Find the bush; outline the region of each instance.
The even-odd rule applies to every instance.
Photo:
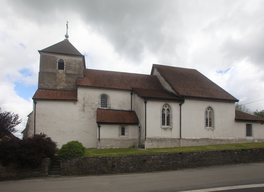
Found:
[[[3,165],[5,166],[10,163],[16,163],[20,165],[25,167],[27,166],[31,167],[35,167],[39,166],[44,158],[53,157],[56,149],[56,143],[51,140],[52,139],[48,137],[44,134],[38,134],[34,136],[24,140],[18,140],[2,141],[0,147],[0,161],[1,159]]]
[[[81,143],[77,141],[70,141],[72,142],[68,142],[68,143],[63,145],[61,149],[59,150],[58,155],[59,158],[67,159],[71,159],[71,158],[84,156],[85,152],[85,148],[83,147],[82,143]]]
[[[25,166],[29,165],[34,167],[39,166],[44,158],[51,158],[54,156],[56,149],[56,142],[52,141],[50,137],[48,137],[44,134],[38,134],[34,136],[20,142],[19,150],[20,158],[19,156],[20,163],[21,165],[25,165]]]
[[[7,166],[8,164],[9,163],[18,161],[18,157],[19,145],[20,140],[2,140],[0,146],[0,160],[3,166]]]

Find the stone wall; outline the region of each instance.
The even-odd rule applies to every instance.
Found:
[[[7,166],[2,166],[1,161],[0,164],[0,180],[17,179],[35,177],[39,177],[48,176],[48,172],[50,168],[51,162],[50,158],[47,158],[43,160],[41,165],[37,168],[34,169],[30,168],[22,168],[15,164],[10,164]]]
[[[97,145],[97,149],[102,149],[119,148],[130,148],[134,147],[132,148],[138,147],[138,139],[131,139],[126,138],[122,139],[100,139],[100,143],[98,140]]]
[[[264,142],[264,139],[240,139],[228,138],[224,139],[216,138],[199,138],[187,139],[183,138],[181,141],[181,146],[195,146],[212,145],[225,144],[244,143],[263,142]],[[180,147],[180,139],[176,138],[147,138],[145,142],[145,148],[165,148],[176,147]]]
[[[155,154],[141,155],[130,155],[126,156],[104,157],[82,157],[76,158],[69,160],[61,160],[61,175],[84,175],[107,174],[119,173],[136,172],[162,171],[165,170],[173,170],[185,168],[190,168],[206,166],[210,166],[241,163],[264,162],[264,149],[244,149],[240,150],[234,150],[214,151],[200,152],[172,153]]]

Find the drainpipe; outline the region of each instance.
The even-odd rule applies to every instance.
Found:
[[[132,110],[132,98],[133,92],[132,91],[130,92],[131,96],[131,112]]]
[[[145,140],[146,142],[146,137],[147,123],[147,99],[146,97],[144,101],[145,105]]]
[[[100,143],[100,127],[101,127],[99,123],[98,126],[98,130],[99,128],[98,133],[98,140]]]
[[[183,102],[179,104],[180,106],[180,147],[182,147],[182,103],[183,105],[185,101],[185,97],[183,97]]]
[[[36,133],[36,105],[37,103],[34,99],[34,137]]]

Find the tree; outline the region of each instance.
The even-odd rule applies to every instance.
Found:
[[[246,106],[238,104],[237,102],[235,105],[235,109],[246,113],[252,113],[250,111]]]
[[[257,110],[252,113],[257,116],[262,117],[264,118],[264,110],[260,111]]]
[[[21,118],[20,120],[18,114],[16,114],[9,112],[3,112],[0,107],[0,138],[1,138],[5,135],[10,135],[8,134],[18,131],[14,128],[23,121],[22,120]]]

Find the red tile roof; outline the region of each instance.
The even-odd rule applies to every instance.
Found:
[[[68,41],[70,40],[66,39],[58,43],[44,49],[39,51],[40,52],[56,53],[69,55],[84,56]]]
[[[96,87],[105,88],[122,89],[127,90],[131,90],[132,88],[153,89],[157,90],[161,90],[163,89],[159,81],[156,76],[139,74],[129,73],[118,72],[106,71],[99,70],[85,69],[84,72],[84,78],[82,79],[78,79],[77,81],[77,85],[82,86]]]
[[[159,65],[153,65],[152,71],[152,75],[155,67],[157,70],[177,94],[181,96],[192,97],[202,98],[219,99],[224,100],[239,101],[223,89],[196,70],[176,67],[167,66]]]
[[[38,89],[35,94],[34,93],[33,99],[37,99],[50,100],[77,100],[77,92],[63,91],[52,90],[48,90]]]
[[[133,111],[125,111],[101,109],[97,109],[97,123],[106,124],[138,124],[138,119],[136,113]]]
[[[240,111],[236,110],[235,113],[235,120],[238,121],[252,121],[264,123],[264,118],[257,116],[253,115]]]
[[[164,90],[158,90],[142,89],[134,88],[133,91],[134,92],[140,97],[145,97],[153,99],[160,99],[177,100],[182,100],[177,96]]]

